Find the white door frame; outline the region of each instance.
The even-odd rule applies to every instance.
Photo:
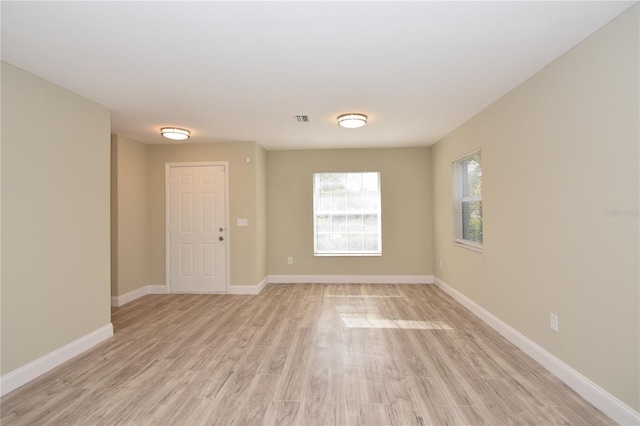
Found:
[[[166,293],[171,293],[170,282],[170,265],[171,261],[170,238],[170,189],[169,180],[172,167],[186,167],[209,166],[223,166],[225,171],[224,175],[225,201],[225,271],[225,294],[229,288],[230,266],[230,250],[229,208],[229,166],[228,161],[212,161],[210,162],[179,162],[165,163],[165,196],[166,214],[165,218],[166,232],[166,238],[165,242],[166,248],[166,255],[165,259],[166,265],[166,276],[165,281],[166,289]]]

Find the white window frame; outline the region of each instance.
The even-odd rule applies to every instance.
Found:
[[[317,172],[313,174],[313,224],[314,246],[314,256],[361,256],[365,257],[370,256],[382,256],[382,206],[381,173],[378,171],[361,171],[357,172],[353,171],[348,172],[340,171],[338,172]],[[376,213],[377,217],[376,231],[378,240],[378,250],[374,251],[365,251],[364,248],[360,251],[318,251],[318,225],[317,220],[319,216],[333,215],[348,216],[350,212],[347,207],[344,211],[336,211],[332,209],[326,210],[321,210],[320,199],[319,197],[320,193],[319,188],[316,188],[316,176],[320,175],[339,174],[362,174],[364,173],[374,173],[377,175],[378,197],[378,204]],[[368,213],[361,208],[360,210],[352,210],[351,214],[360,214],[364,215]],[[332,230],[329,234],[339,233]],[[368,234],[362,229],[361,234]],[[345,235],[350,232],[344,231]]]
[[[453,172],[454,192],[453,196],[454,204],[454,243],[458,246],[481,252],[483,251],[484,235],[482,242],[465,239],[463,235],[463,216],[462,206],[463,202],[480,202],[484,213],[483,199],[482,194],[479,196],[465,197],[463,190],[463,178],[465,174],[462,169],[463,162],[477,155],[480,155],[480,166],[482,169],[482,162],[481,149],[479,148],[463,156],[456,159],[452,162],[453,168]],[[481,220],[484,226],[484,214]]]

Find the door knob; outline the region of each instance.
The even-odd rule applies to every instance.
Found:
[[[219,239],[220,241],[224,241],[224,237],[222,236],[220,236]]]

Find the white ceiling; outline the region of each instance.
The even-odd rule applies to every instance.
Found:
[[[191,144],[225,141],[255,141],[267,149],[350,148],[431,145],[631,6],[635,2],[453,2],[92,2],[1,2],[2,59],[23,69],[102,104],[112,111],[112,132],[147,143],[170,143],[158,135],[161,126],[177,126],[192,130]],[[347,111],[368,114],[370,123],[361,129],[342,129],[336,125],[336,116]],[[302,124],[293,119],[295,114],[308,114],[311,122]]]

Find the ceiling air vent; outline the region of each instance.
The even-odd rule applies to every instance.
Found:
[[[298,122],[302,123],[306,123],[310,121],[308,115],[296,115],[294,116],[297,121]]]

